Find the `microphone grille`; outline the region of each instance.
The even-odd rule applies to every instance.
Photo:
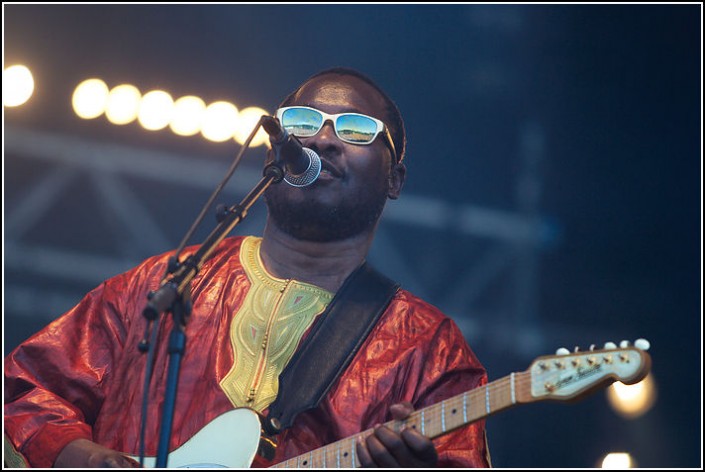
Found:
[[[316,181],[321,171],[321,160],[317,153],[310,149],[303,146],[302,150],[308,155],[310,162],[308,168],[300,174],[293,175],[288,172],[285,173],[284,180],[290,185],[296,187],[304,187],[309,185]]]

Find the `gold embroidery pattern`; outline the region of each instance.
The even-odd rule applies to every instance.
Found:
[[[248,407],[261,412],[275,399],[278,391],[278,377],[293,355],[304,333],[332,299],[332,294],[318,287],[293,280],[278,279],[267,273],[259,256],[261,238],[249,237],[243,241],[240,253],[241,262],[252,285],[241,307],[234,317],[230,329],[231,343],[234,355],[233,366],[219,384],[235,407]]]

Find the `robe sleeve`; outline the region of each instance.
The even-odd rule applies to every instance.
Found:
[[[426,351],[420,380],[416,387],[413,403],[416,409],[440,403],[445,399],[484,385],[488,382],[486,371],[467,344],[460,330],[450,318],[446,318],[440,324],[430,341],[429,347]],[[438,467],[490,467],[491,465],[486,439],[484,420],[480,420],[434,439],[439,458]]]
[[[71,441],[82,438],[92,440],[92,426],[104,400],[104,386],[108,383],[112,368],[123,349],[126,329],[118,301],[125,288],[125,277],[117,277],[104,283],[85,296],[79,304],[19,346],[5,358],[4,409],[5,449],[10,448],[22,455],[29,465],[35,467],[51,467],[60,451]]]

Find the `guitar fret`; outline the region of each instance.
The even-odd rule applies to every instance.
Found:
[[[466,391],[463,395],[463,413],[464,423],[467,423],[467,393]]]
[[[417,411],[405,421],[392,421],[386,425],[397,432],[404,426],[418,428],[419,433],[430,438],[434,438],[494,412],[517,403],[517,388],[522,386],[516,384],[517,379],[514,373],[505,378],[485,385],[484,392],[478,388],[445,400]],[[341,439],[320,451],[324,454],[322,460],[317,453],[314,465],[313,452],[303,455],[286,462],[286,467],[309,468],[353,468],[362,467],[356,448],[357,443],[366,433],[362,432],[359,436]],[[327,456],[329,453],[334,454],[335,461],[330,463]],[[459,414],[461,397],[462,397],[462,422]],[[452,410],[451,416],[447,419],[448,404]],[[484,393],[484,405],[482,405],[481,397]],[[524,378],[519,375],[520,380]],[[349,444],[345,441],[351,440]]]
[[[515,375],[512,371],[510,378],[511,382],[511,403],[514,404],[516,403],[515,392]]]
[[[485,385],[484,392],[479,387],[462,393],[417,411],[403,422],[398,420],[389,422],[387,426],[398,432],[402,427],[417,428],[421,434],[432,439],[476,420],[498,412],[519,403],[527,403],[541,400],[548,394],[544,392],[544,380],[532,378],[534,371],[540,374],[543,364],[549,362],[544,359],[524,372],[514,373]],[[292,458],[272,467],[299,467],[308,465],[310,468],[317,468],[322,463],[323,468],[334,467],[339,468],[361,466],[360,459],[356,452],[357,441],[363,440],[372,430],[368,430],[353,437],[341,439],[317,451],[312,451],[296,458]],[[575,385],[559,385],[558,398],[567,397],[575,391],[580,393],[610,373],[607,366],[597,377],[581,377],[574,381]],[[642,359],[634,355],[627,358],[633,361],[629,368],[642,370],[636,374],[645,377],[647,368],[638,365]],[[451,416],[446,419],[447,403],[451,410]],[[426,428],[426,411],[429,413],[428,428]],[[462,401],[462,419],[459,415]],[[613,349],[609,354],[617,356]],[[332,455],[329,465],[328,454]],[[323,458],[318,457],[322,451]],[[350,450],[347,444],[350,439]],[[440,421],[437,420],[440,411]],[[314,467],[314,452],[316,463]],[[619,375],[624,375],[620,370]],[[417,421],[421,422],[420,428]],[[484,394],[484,406],[482,400]]]
[[[556,398],[572,398],[611,373],[607,364],[598,366],[601,370],[589,370],[583,375],[579,369],[575,375],[558,384],[550,391],[539,374],[548,369],[548,360],[544,359],[525,372],[514,373],[485,385],[484,392],[479,387],[443,400],[436,404],[417,410],[404,421],[398,420],[390,421],[385,425],[397,432],[404,427],[413,428],[423,435],[431,439],[519,403],[527,403],[541,400],[550,393]],[[373,434],[373,430],[366,430],[352,437],[340,439],[322,448],[304,453],[296,457],[291,457],[280,463],[271,466],[277,468],[334,468],[361,467],[361,460],[356,450],[357,442],[363,440],[369,434]],[[237,409],[222,416],[228,415],[223,421],[235,418],[245,434],[249,428],[259,433],[261,427],[255,415],[251,417],[252,424],[245,422],[242,416],[230,416],[241,409]],[[186,456],[194,452],[179,448],[170,454],[170,464],[175,467],[189,467]],[[619,376],[627,375],[623,370],[627,368],[642,370],[637,375],[645,376],[647,368],[639,366],[641,359],[633,353],[627,358],[632,363],[620,366]],[[213,434],[211,428],[227,429],[219,418],[213,421],[215,426],[207,425],[209,433],[199,432],[192,439],[206,435],[208,441],[212,441]],[[223,461],[224,467],[241,467],[237,461],[241,461],[243,457],[233,458],[224,453],[217,461]],[[156,458],[145,458],[146,467],[150,466]],[[567,362],[565,366],[566,371],[577,364],[577,360],[573,363]],[[242,439],[243,447],[250,446],[249,441]],[[451,412],[450,417],[446,417],[448,406]],[[618,354],[611,350],[609,354],[616,357]],[[459,415],[462,401],[462,419]],[[192,447],[197,449],[204,446],[197,445]],[[559,389],[557,396],[553,389]],[[484,406],[481,400],[484,393]],[[253,434],[254,438],[259,439],[258,435]],[[239,465],[228,465],[232,462]],[[331,461],[327,459],[331,453]],[[256,448],[256,442],[251,446]],[[428,423],[426,416],[429,412]],[[628,356],[627,352],[621,356]]]
[[[446,433],[445,413],[445,399],[441,404],[441,426],[442,432]]]

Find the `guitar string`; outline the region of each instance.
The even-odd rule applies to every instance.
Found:
[[[430,417],[425,426],[435,432],[436,422],[441,420],[435,416],[432,416],[436,409],[441,409],[442,402],[453,411],[453,407],[461,407],[465,399],[471,409],[477,409],[476,405],[480,399],[481,406],[485,406],[485,395],[489,394],[489,398],[511,390],[510,376],[508,376],[447,399],[440,403],[426,407],[413,413],[404,421],[392,421],[384,424],[396,430],[400,429],[402,425],[416,424],[425,411]],[[312,455],[306,453],[311,459],[305,464],[309,467],[313,467],[315,462],[314,457],[317,459],[335,450],[339,456],[341,450],[348,448],[340,448],[345,442],[351,442],[349,438],[345,438],[313,451]],[[530,371],[515,373],[514,378],[515,388],[519,389],[531,383]],[[340,459],[342,467],[348,467],[347,460],[353,458],[353,453],[345,451]],[[479,415],[471,415],[468,424],[487,416],[486,410],[482,407]],[[373,429],[369,429],[355,435],[356,438],[365,438],[373,433]],[[284,467],[297,460],[302,456],[297,456],[275,466],[276,467]],[[462,426],[466,423],[462,421],[452,429]],[[511,407],[511,403],[502,408]]]
[[[529,384],[540,383],[531,377],[531,369],[520,373],[515,373],[472,390],[463,394],[447,399],[440,403],[423,409],[430,418],[423,426],[434,432],[430,435],[449,432],[458,427],[462,426],[469,422],[463,421],[455,422],[453,427],[449,428],[444,427],[446,423],[454,419],[448,418],[445,412],[448,407],[458,406],[457,403],[462,403],[461,399],[472,397],[474,410],[480,410],[479,415],[473,415],[473,422],[500,410],[510,407],[523,401],[517,398],[517,394],[526,393],[521,391]],[[509,392],[509,400],[503,400],[501,404],[497,406],[498,395],[506,396]],[[419,418],[412,415],[406,423],[410,423]],[[582,355],[599,355],[599,352]],[[555,372],[547,371],[546,374],[551,374]],[[485,396],[484,403],[481,397]],[[606,373],[598,378],[603,378]],[[435,414],[440,410],[440,415]],[[530,399],[534,397],[531,393]],[[524,399],[524,403],[529,402]]]
[[[463,397],[469,400],[476,400],[470,397],[484,397],[486,389],[490,396],[512,388],[508,383],[509,377],[505,377],[459,395],[447,399],[440,403],[426,407],[411,414],[407,421],[392,421],[384,424],[398,431],[404,424],[412,424],[417,423],[421,416],[427,415],[431,417],[425,422],[425,427],[436,432],[435,424],[441,420],[434,415],[436,409],[440,409],[442,403],[451,408],[462,405]],[[340,447],[347,442],[354,445],[350,438],[345,438],[313,451],[312,455],[308,453],[290,459],[274,466],[280,468],[294,462],[298,464],[302,456],[309,455],[310,459],[306,461],[306,466],[313,467],[315,460],[333,451],[340,455],[340,449],[345,451],[340,459],[341,463],[354,460],[355,453],[351,451],[347,453],[348,447]],[[527,371],[515,374],[515,383],[523,386],[530,375]],[[357,434],[354,438],[365,438],[374,432],[372,428]],[[483,413],[477,419],[482,418]],[[461,424],[452,429],[462,426]]]
[[[404,425],[416,424],[422,415],[425,419],[424,427],[436,435],[448,432],[481,419],[493,413],[507,408],[519,403],[527,403],[538,400],[519,401],[515,396],[533,382],[531,368],[527,371],[514,373],[458,395],[449,398],[439,403],[421,409],[414,412],[404,421],[396,420],[384,424],[398,431]],[[459,412],[458,408],[462,407],[470,399],[470,408],[477,409],[476,405],[480,399],[480,413],[476,415],[471,415],[468,421],[462,420],[450,429],[438,428],[438,423],[444,424],[448,422],[447,413],[441,419],[436,410],[443,410],[448,411],[449,406],[453,415]],[[354,443],[350,438],[346,438],[312,451],[307,465],[313,468],[314,458],[326,455],[335,448],[340,455],[341,445],[347,442]],[[514,401],[492,409],[492,400],[497,401],[497,395],[505,393],[514,391]],[[372,434],[374,429],[368,429],[357,434],[353,437],[363,439]],[[349,459],[355,462],[355,453],[352,451],[340,459],[341,463]],[[283,467],[298,458],[294,457],[273,467]],[[582,356],[598,356],[604,352],[595,351],[590,353],[581,353]],[[614,355],[619,351],[603,351],[609,355]],[[552,370],[545,373],[551,374]]]
[[[485,417],[488,413],[481,407],[485,406],[484,398],[487,393],[491,397],[511,390],[511,377],[505,377],[459,395],[449,398],[438,404],[432,405],[414,413],[405,421],[393,421],[386,424],[397,430],[404,424],[412,424],[417,423],[419,419],[427,414],[430,418],[425,423],[425,427],[435,434],[444,430],[436,425],[443,420],[435,415],[436,410],[450,407],[451,414],[459,413],[457,409],[453,412],[454,407],[460,407],[464,398],[466,403],[470,399],[470,409],[477,409],[476,403],[480,403],[480,413],[476,415],[471,415],[470,423]],[[314,467],[317,459],[326,456],[335,449],[339,457],[342,445],[349,441],[351,445],[350,453],[345,452],[343,456],[339,458],[342,466],[356,465],[355,454],[352,450],[354,443],[349,437],[327,445],[318,450],[307,453],[309,460],[305,462],[307,467]],[[514,380],[515,388],[521,388],[531,383],[530,372],[515,373]],[[299,465],[301,456],[297,456],[277,465],[276,467],[285,467],[296,460]],[[370,429],[357,434],[355,438],[365,438],[374,431]],[[462,426],[466,423],[462,421],[451,429]],[[510,403],[501,409],[513,405]],[[349,458],[351,464],[347,463]]]
[[[533,378],[532,373],[533,365],[528,371],[512,374],[460,395],[445,400],[439,403],[425,408],[419,412],[425,411],[430,418],[422,425],[422,429],[427,428],[433,432],[429,436],[444,434],[470,422],[478,420],[500,410],[505,409],[519,403],[525,403],[539,400],[541,396],[534,397],[534,392],[522,392],[530,384],[541,384],[540,375],[536,375],[537,379]],[[471,421],[458,421],[450,428],[446,428],[445,423],[454,420],[447,417],[446,408],[455,406],[464,398],[473,400],[472,408],[480,413],[475,415]],[[582,352],[578,358],[599,357],[598,361],[595,365],[602,364],[606,356],[613,356],[621,351],[592,351],[588,353]],[[607,375],[614,372],[603,372],[600,376],[591,380],[589,384],[594,384],[597,380],[601,380]],[[418,415],[413,415],[405,422],[409,424],[419,421]],[[509,392],[509,399],[503,399],[500,405],[497,405],[499,395],[507,395]],[[531,400],[522,400],[517,398],[518,394],[528,394]],[[563,367],[559,367],[566,372],[578,367],[579,363],[572,366]],[[632,370],[640,370],[643,362],[635,362]],[[619,364],[630,363],[630,358],[616,360]],[[554,375],[556,370],[545,370],[545,375]],[[558,360],[564,363],[570,358],[575,359],[576,355]],[[546,394],[557,393],[546,390]],[[467,406],[463,405],[464,414]],[[543,370],[536,374],[543,374]],[[485,408],[482,412],[483,403]],[[616,361],[612,358],[610,362]]]

